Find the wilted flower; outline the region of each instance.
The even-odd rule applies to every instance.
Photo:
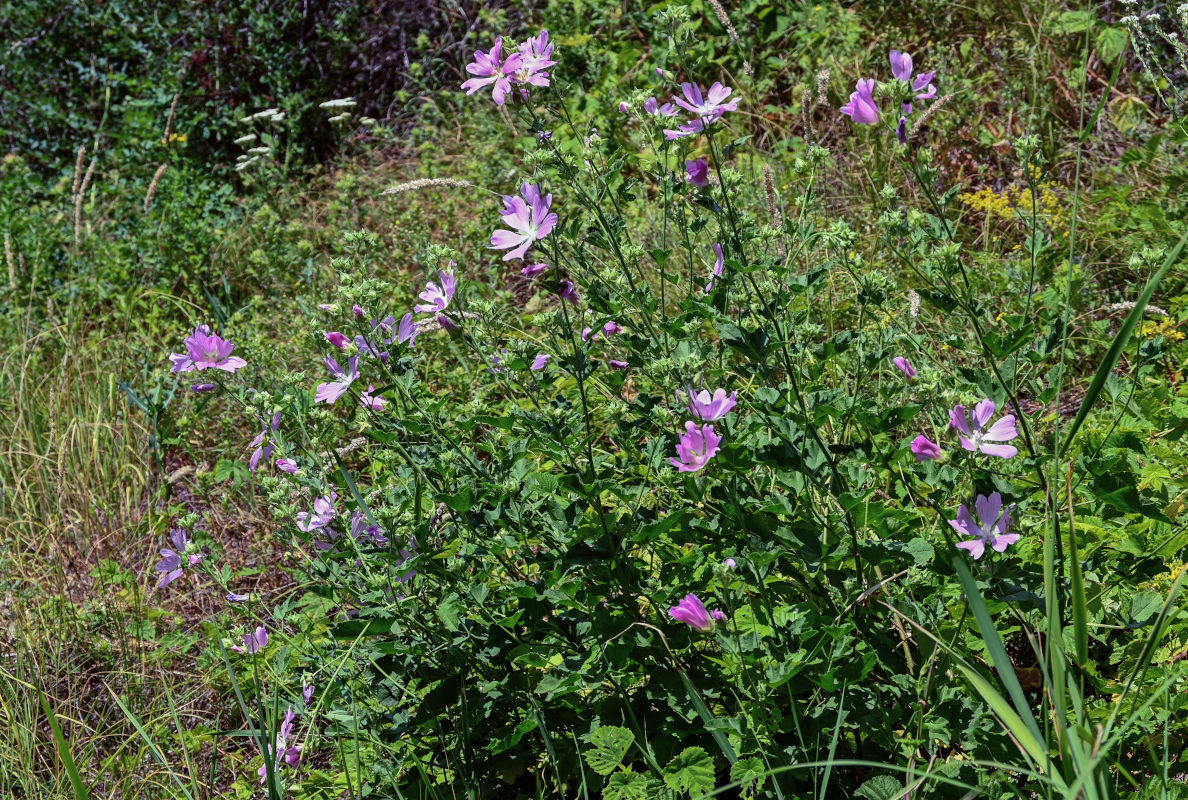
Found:
[[[922,435],[918,435],[911,443],[910,448],[918,462],[939,459],[943,454],[940,447]]]
[[[994,443],[1009,441],[1017,437],[1016,421],[1014,415],[1004,415],[988,428],[986,426],[996,409],[995,403],[988,399],[982,399],[972,411],[972,428],[965,407],[959,404],[950,411],[950,426],[960,433],[959,439],[963,448],[972,452],[980,451],[985,454],[1008,458],[1015,456],[1019,452],[1015,446]]]
[[[303,688],[302,696],[304,703],[307,709],[311,705],[315,689],[314,685],[308,685]]]
[[[698,426],[694,421],[687,421],[685,425],[685,433],[681,435],[677,445],[677,458],[669,458],[670,463],[681,472],[694,472],[703,468],[718,451],[721,439],[716,433],[712,425],[708,424]]]
[[[290,458],[279,458],[275,463],[280,470],[289,474],[295,474],[299,468],[296,461]]]
[[[170,354],[169,358],[172,363],[171,372],[186,372],[213,368],[232,373],[247,365],[242,358],[231,356],[234,344],[212,333],[207,325],[198,325],[192,334],[183,341],[187,352]]]
[[[557,214],[551,212],[552,194],[541,196],[538,186],[524,182],[521,187],[520,196],[503,196],[505,207],[501,214],[504,223],[513,230],[497,229],[491,235],[491,247],[510,251],[503,256],[504,261],[524,257],[529,247],[535,242],[548,236],[558,220]]]
[[[996,491],[989,496],[978,495],[975,504],[978,520],[976,521],[964,504],[959,507],[957,518],[948,522],[961,535],[972,537],[969,541],[958,542],[956,547],[968,550],[975,560],[981,558],[988,543],[996,552],[1004,552],[1008,546],[1020,538],[1020,534],[1008,533],[1011,520],[1009,508],[1003,510],[1002,495]]]
[[[274,413],[269,423],[252,441],[249,446],[255,448],[250,458],[249,465],[249,471],[255,471],[261,458],[268,459],[276,449],[269,435],[278,431],[281,420],[281,415],[279,411]],[[264,443],[268,436],[268,444]]]
[[[850,116],[855,122],[865,124],[873,124],[879,121],[879,111],[873,97],[875,83],[874,79],[858,79],[857,84],[857,91],[851,94],[849,102],[840,109],[842,114]]]
[[[525,277],[531,279],[541,274],[549,269],[549,265],[544,263],[535,263],[537,264],[527,265],[521,269],[521,274]]]
[[[688,182],[698,187],[705,187],[708,183],[709,165],[705,158],[698,158],[694,160],[686,160],[685,164]]]
[[[687,407],[690,414],[696,418],[706,422],[715,421],[724,417],[736,406],[737,398],[737,392],[732,392],[728,397],[724,389],[716,389],[712,396],[707,389],[696,393],[691,389],[688,390],[689,401]]]
[[[321,403],[334,404],[349,388],[353,381],[360,376],[357,367],[358,355],[349,357],[347,368],[343,368],[330,356],[326,356],[325,363],[328,370],[338,380],[319,384],[316,390],[315,403]]]
[[[627,370],[630,366],[628,362],[622,361],[623,360],[610,359],[608,362],[609,366],[617,370]]]
[[[892,359],[892,362],[896,368],[900,370],[908,379],[915,378],[917,374],[916,371],[906,357],[899,356]]]
[[[350,525],[351,536],[357,540],[368,540],[377,547],[383,547],[388,545],[389,541],[382,528],[371,523],[363,512],[357,508],[352,515]]]
[[[575,286],[571,280],[567,279],[563,279],[560,284],[558,291],[559,296],[564,300],[576,305],[580,302],[580,296]]]
[[[468,79],[461,86],[469,96],[480,89],[493,84],[492,96],[497,105],[503,105],[507,94],[511,88],[511,77],[521,65],[523,57],[520,53],[509,54],[505,60],[502,56],[502,37],[496,39],[490,52],[475,51],[474,62],[466,65],[466,71],[476,77]]]
[[[625,101],[619,103],[618,109],[620,113],[629,113],[631,108],[629,104]]]
[[[676,606],[669,609],[668,614],[676,620],[684,622],[700,632],[711,632],[715,625],[715,620],[725,619],[725,615],[719,610],[715,610],[713,617],[708,611],[703,602],[694,594],[690,593]]]
[[[724,265],[724,257],[721,245],[720,243],[715,243],[711,246],[717,256],[711,274],[710,282],[705,286],[704,291],[707,295],[710,293],[723,273]]]
[[[239,594],[232,592],[228,592],[226,596],[227,601],[235,603],[247,601],[251,595],[245,594]]]
[[[192,384],[191,389],[196,393],[203,393],[213,391],[216,387],[216,385],[212,383],[199,383],[197,384]]]
[[[540,353],[535,356],[530,366],[530,369],[536,371],[542,370],[547,366],[551,359],[551,356],[545,353]]]

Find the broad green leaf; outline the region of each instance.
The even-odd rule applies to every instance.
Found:
[[[629,729],[615,726],[601,726],[590,733],[585,739],[595,748],[585,754],[586,760],[591,769],[603,776],[608,775],[618,768],[634,740],[634,735]]]
[[[699,797],[714,788],[715,777],[713,760],[701,747],[688,747],[675,757],[663,770],[664,783],[676,792],[686,792],[693,798]]]
[[[751,757],[737,761],[731,768],[730,775],[731,780],[740,784],[739,788],[744,795],[754,797],[762,789],[767,777],[767,768],[759,757]]]
[[[603,790],[603,800],[649,800],[648,792],[649,788],[648,780],[643,775],[633,772],[617,772],[610,776]]]

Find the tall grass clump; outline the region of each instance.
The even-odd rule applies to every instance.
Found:
[[[617,121],[614,133],[596,128],[580,70],[544,30],[520,43],[495,35],[466,68],[465,92],[494,109],[490,135],[506,140],[489,182],[464,174],[396,186],[389,202],[406,203],[417,187],[464,194],[490,238],[396,253],[423,277],[394,281],[374,233],[347,232],[332,263],[338,286],[287,320],[312,369],[289,371],[290,354],[197,320],[169,367],[212,414],[218,397],[259,433],[243,451],[287,546],[306,556],[307,594],[279,600],[244,590],[206,544],[194,541],[200,515],[179,516],[157,564],[162,588],[199,575],[241,620],[218,644],[258,756],[240,782],[276,797],[316,785],[348,796],[541,797],[1172,797],[1182,780],[1186,619],[1181,607],[1184,501],[1171,474],[1126,481],[1169,452],[1130,429],[1170,421],[1157,403],[1140,410],[1136,390],[1166,372],[1166,340],[1141,333],[1144,314],[1166,276],[1183,268],[1184,238],[1134,253],[1128,267],[1141,278],[1105,339],[1083,334],[1079,195],[1057,192],[1052,152],[1033,134],[1011,140],[1015,189],[963,196],[938,163],[934,127],[953,107],[946,76],[923,53],[893,50],[839,88],[807,75],[801,144],[782,157],[761,148],[763,118],[750,111],[751,69],[727,76],[710,62],[686,61],[697,26],[685,8],[665,8],[652,58],[611,96],[592,98]],[[839,169],[859,171],[868,203],[845,206],[829,193]],[[847,117],[844,133],[817,137],[809,111]],[[712,4],[734,47],[744,47],[725,10]]]

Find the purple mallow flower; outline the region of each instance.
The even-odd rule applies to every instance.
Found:
[[[280,458],[275,462],[278,469],[289,474],[295,474],[299,468],[296,461],[290,458]]]
[[[699,632],[709,632],[713,630],[716,621],[725,620],[725,614],[719,610],[715,610],[711,616],[702,601],[694,594],[690,593],[677,605],[667,611],[673,619],[686,623]]]
[[[900,356],[892,359],[893,365],[903,373],[909,379],[915,378],[917,374],[911,363],[904,357]]]
[[[842,114],[850,116],[854,122],[865,124],[876,124],[879,119],[879,110],[873,98],[873,92],[875,84],[874,79],[858,79],[857,84],[857,91],[851,94],[849,102],[840,109]]]
[[[943,453],[940,447],[922,435],[918,435],[911,443],[910,448],[918,462],[922,462],[928,460],[935,460],[941,458]]]
[[[255,471],[261,458],[266,459],[270,458],[275,449],[275,445],[270,436],[279,429],[282,414],[278,411],[274,413],[269,423],[264,428],[252,441],[249,446],[255,448],[250,458],[249,465],[249,471]]]
[[[505,261],[524,257],[528,249],[537,241],[546,238],[558,221],[557,215],[551,212],[552,194],[541,196],[539,186],[525,182],[521,187],[520,196],[503,196],[505,207],[501,213],[503,222],[512,229],[496,229],[491,236],[491,248],[509,250],[503,257]]]
[[[677,114],[676,108],[670,101],[660,105],[655,97],[649,97],[643,104],[644,111],[651,116],[662,116],[671,117]]]
[[[192,334],[184,340],[186,353],[175,353],[168,356],[172,363],[171,372],[181,372],[198,371],[210,368],[218,369],[232,373],[246,365],[244,359],[230,355],[234,349],[234,344],[212,333],[207,325],[198,325]]]
[[[326,403],[332,405],[348,390],[350,386],[360,375],[357,368],[358,360],[358,355],[349,357],[347,368],[341,367],[332,357],[326,356],[325,363],[327,368],[336,379],[335,381],[319,384],[316,390],[315,403]]]
[[[531,279],[536,277],[549,269],[549,265],[545,263],[538,263],[523,267],[521,270],[521,274],[525,277]]]
[[[732,392],[728,397],[724,389],[719,388],[711,395],[707,389],[696,393],[692,389],[688,390],[689,401],[686,407],[692,416],[706,422],[716,421],[724,417],[733,410],[737,402],[737,392]]]
[[[691,82],[681,83],[682,97],[673,96],[673,101],[679,106],[697,117],[708,117],[715,121],[727,112],[737,110],[739,100],[736,96],[733,100],[728,100],[733,90],[720,82],[716,82],[704,93],[698,84]]]
[[[920,74],[913,80],[912,75],[914,66],[912,57],[909,53],[891,50],[889,57],[893,75],[897,79],[910,84],[913,92],[919,92],[914,98],[920,100],[933,98],[937,93],[936,87],[931,83],[936,73],[932,71]],[[903,113],[910,114],[911,110],[910,104]]]
[[[384,398],[374,394],[375,388],[373,384],[369,384],[368,390],[361,393],[360,400],[362,407],[378,412],[383,410],[387,402]]]
[[[960,434],[959,438],[963,448],[969,451],[1007,458],[1015,456],[1018,452],[1016,447],[998,443],[1012,440],[1017,437],[1016,421],[1014,415],[1004,415],[988,428],[986,426],[996,409],[995,403],[988,399],[983,399],[974,408],[971,415],[967,415],[966,407],[959,404],[950,411],[950,426]]]
[[[196,393],[203,393],[213,391],[216,387],[216,385],[212,383],[200,383],[191,385],[191,389]]]
[[[293,736],[293,726],[295,718],[295,713],[290,705],[276,735],[274,747],[267,747],[268,751],[264,755],[266,762],[273,759],[273,771],[278,771],[284,766],[295,767],[300,763],[301,755],[301,747],[297,745],[290,745],[289,743]],[[258,769],[261,785],[266,781],[268,772],[267,762]]]
[[[967,541],[958,542],[956,546],[969,551],[974,560],[981,558],[988,543],[996,552],[1004,552],[1009,545],[1017,541],[1021,536],[1016,533],[1008,533],[1011,520],[1011,507],[1004,509],[1001,494],[996,492],[988,496],[978,495],[975,504],[977,521],[964,504],[959,507],[957,518],[948,522],[956,532],[972,538]]]
[[[315,687],[312,685],[308,685],[303,688],[302,696],[304,703],[307,709],[311,705],[315,691]]]
[[[551,359],[551,355],[544,353],[540,353],[535,356],[530,366],[530,369],[536,371],[542,370],[547,366]]]
[[[698,158],[694,160],[686,160],[685,164],[688,182],[697,187],[704,187],[708,184],[709,166],[705,158]]]
[[[715,263],[712,269],[711,276],[709,283],[705,286],[704,291],[706,294],[710,293],[723,273],[724,265],[724,257],[722,248],[720,243],[715,243],[711,246],[716,255]]]
[[[547,30],[542,30],[538,35],[527,40],[519,45],[518,51],[520,62],[514,71],[512,78],[513,82],[522,86],[531,86],[546,87],[550,85],[550,78],[547,69],[557,63],[551,59],[553,49]],[[527,90],[521,90],[526,95]]]
[[[623,361],[621,360],[611,359],[607,361],[611,368],[618,370],[627,370],[630,366],[628,362]]]
[[[183,557],[188,544],[188,538],[184,530],[174,528],[169,531],[169,539],[174,548],[163,548],[160,552],[163,558],[156,566],[156,571],[163,573],[158,583],[158,588],[163,588],[183,575]],[[194,565],[202,559],[199,554],[194,554],[199,560],[187,559],[188,563]]]
[[[262,626],[258,626],[255,631],[246,633],[243,636],[244,647],[232,646],[230,649],[235,652],[253,654],[266,647],[268,643],[268,635],[266,629]]]
[[[492,96],[497,105],[503,105],[507,94],[511,89],[511,76],[521,67],[523,56],[519,53],[511,53],[505,59],[502,54],[502,37],[496,39],[496,41],[489,52],[475,51],[474,62],[466,65],[466,71],[474,76],[463,83],[461,87],[468,94],[472,94],[487,86],[492,84]]]
[[[339,349],[343,349],[349,345],[351,340],[344,334],[340,332],[325,332],[324,335],[325,339],[333,346]]]
[[[681,125],[676,130],[664,129],[666,139],[673,140],[694,135],[704,130],[707,126],[720,119],[725,113],[737,110],[739,98],[729,99],[734,90],[716,81],[705,93],[698,84],[690,82],[681,84],[682,96],[673,96],[673,101],[683,109],[694,115],[693,119]]]
[[[456,292],[456,280],[452,269],[448,271],[439,271],[440,286],[432,281],[427,282],[424,290],[417,296],[424,302],[413,307],[416,313],[427,313],[436,314],[446,309]]]
[[[420,329],[414,321],[412,313],[410,312],[404,315],[399,324],[397,331],[397,341],[402,344],[407,343],[410,349],[414,346],[416,337],[420,334]]]
[[[695,472],[703,468],[718,451],[721,439],[716,433],[712,425],[706,424],[699,426],[694,421],[687,421],[685,425],[685,433],[681,435],[676,448],[678,457],[668,459],[680,472]]]
[[[329,496],[325,496],[315,499],[312,512],[299,512],[296,516],[296,524],[299,529],[306,532],[311,532],[325,528],[335,519],[336,515],[334,504],[337,495],[332,492]]]

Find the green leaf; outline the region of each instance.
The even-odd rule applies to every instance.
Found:
[[[694,746],[687,748],[675,757],[663,770],[664,783],[675,791],[688,793],[695,798],[704,794],[714,788],[715,777],[713,761],[703,748]]]
[[[606,800],[648,800],[648,793],[649,785],[645,776],[634,772],[618,772],[610,776],[601,796]]]
[[[71,753],[70,743],[65,737],[61,728],[44,692],[38,691],[38,695],[43,709],[52,731],[59,757],[70,779],[76,800],[89,800],[89,793],[82,779]]]
[[[736,762],[731,768],[730,777],[733,782],[739,783],[740,791],[753,797],[761,790],[766,780],[768,772],[765,765],[759,757],[750,757]]]
[[[1101,30],[1096,37],[1096,48],[1099,54],[1104,61],[1111,63],[1124,52],[1129,43],[1129,34],[1124,28],[1108,27]]]
[[[438,605],[436,611],[438,617],[446,628],[451,631],[457,630],[459,626],[459,621],[465,606],[457,594],[451,593],[442,599]]]
[[[600,726],[585,737],[594,749],[586,753],[585,758],[590,768],[600,775],[606,776],[618,768],[634,740],[634,735],[629,729],[615,726]]]
[[[904,795],[905,790],[900,780],[888,775],[877,775],[866,781],[854,792],[854,796],[866,800],[896,800]]]

